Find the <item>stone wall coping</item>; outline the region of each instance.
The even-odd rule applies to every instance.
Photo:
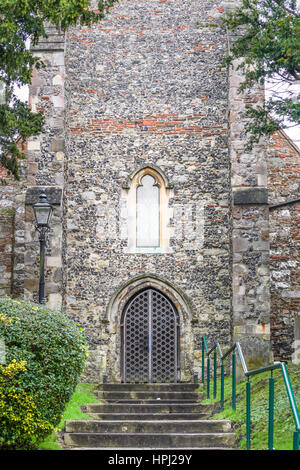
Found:
[[[51,187],[37,186],[35,187],[27,188],[25,200],[25,205],[31,205],[36,203],[39,201],[39,197],[42,189],[44,189],[45,190],[48,202],[53,205],[61,205],[62,195],[62,188],[56,187]]]
[[[234,205],[238,205],[261,204],[268,204],[268,192],[267,188],[251,187],[252,188],[235,189],[233,192],[233,201]]]

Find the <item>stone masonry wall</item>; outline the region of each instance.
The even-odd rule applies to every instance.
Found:
[[[237,59],[229,69],[229,86],[228,90],[229,110],[229,141],[231,168],[232,206],[232,303],[233,325],[233,339],[241,344],[246,361],[249,370],[269,363],[271,359],[270,342],[269,245],[269,225],[267,175],[266,143],[262,138],[259,143],[254,145],[250,152],[245,149],[247,138],[245,127],[247,122],[246,107],[263,103],[264,97],[263,89],[259,87],[254,88],[247,92],[240,93],[239,89],[244,77],[238,67],[239,63]],[[238,2],[224,2],[226,13],[237,6]],[[228,35],[229,48],[234,38]]]
[[[24,242],[24,225],[25,213],[24,206],[26,187],[26,181],[27,161],[23,159],[20,163],[20,181],[16,181],[13,176],[8,174],[7,170],[0,166],[0,176],[1,180],[0,193],[0,266],[1,273],[0,282],[0,295],[8,295],[22,298],[24,294],[24,255],[25,251]],[[21,150],[26,152],[27,145],[26,142]]]
[[[189,325],[182,326],[182,341],[195,352],[192,361],[182,359],[182,378],[190,381],[193,369],[199,368],[200,334],[207,333],[209,343],[216,339],[227,346],[231,340],[230,230],[230,207],[227,108],[227,71],[219,68],[226,51],[226,38],[218,23],[223,11],[222,5],[215,1],[141,1],[124,0],[117,3],[106,18],[99,24],[79,29],[73,27],[68,34],[66,54],[66,121],[68,128],[66,139],[67,162],[65,180],[66,251],[65,308],[83,326],[91,345],[88,370],[90,379],[99,379],[99,372],[108,372],[110,379],[120,380],[120,373],[109,354],[114,344],[118,344],[119,326],[115,331],[109,318],[110,301],[115,292],[138,277],[150,275],[170,284],[178,291],[183,292],[190,309]],[[130,174],[147,164],[159,167],[173,185],[173,195],[168,203],[173,214],[172,222],[171,253],[157,254],[126,254],[127,239],[122,234],[120,205],[123,183]],[[205,237],[197,238],[196,213],[203,208],[200,225]],[[188,327],[192,333],[183,338]],[[196,243],[186,243],[195,237]]]
[[[6,184],[2,185],[0,191],[0,238],[1,270],[0,292],[34,301],[38,300],[39,268],[39,235],[35,229],[32,204],[38,201],[40,190],[45,189],[49,202],[53,204],[54,211],[52,220],[51,229],[47,237],[46,264],[46,301],[49,307],[60,309],[62,304],[62,242],[62,193],[64,182],[64,51],[65,42],[64,36],[57,31],[55,27],[46,26],[48,38],[42,39],[34,49],[34,53],[43,59],[46,67],[38,71],[34,70],[31,84],[29,88],[29,105],[33,111],[43,110],[45,118],[45,125],[41,134],[29,138],[25,146],[26,160],[20,161],[20,181],[16,181],[7,175],[4,169],[0,169],[0,176],[6,180]]]
[[[7,295],[11,295],[12,291],[13,271],[13,250],[14,228],[14,217],[15,209],[14,205],[15,195],[15,186],[13,183],[12,178],[8,176],[6,171],[4,168],[0,168],[0,176],[1,180],[5,180],[5,184],[0,186],[0,296]]]
[[[23,202],[23,206],[25,214],[24,230],[25,236],[23,242],[24,254],[24,295],[27,300],[37,301],[38,297],[39,273],[39,235],[35,228],[32,204],[38,201],[41,188],[46,190],[48,200],[53,206],[53,214],[50,231],[47,235],[45,280],[46,284],[45,289],[46,303],[51,308],[60,309],[62,305],[62,279],[63,275],[62,264],[63,249],[62,230],[62,216],[63,212],[62,195],[64,183],[64,54],[65,42],[64,35],[59,33],[55,27],[47,25],[46,30],[49,38],[42,38],[33,51],[38,56],[42,59],[46,67],[38,71],[34,70],[32,81],[29,92],[29,105],[33,111],[43,110],[45,118],[45,123],[42,133],[27,140],[27,153],[26,193]]]
[[[232,298],[234,341],[240,342],[246,359],[248,370],[270,363],[270,310],[269,277],[269,222],[267,180],[266,148],[264,140],[254,146],[253,151],[245,151],[246,138],[245,125],[246,121],[245,112],[246,105],[264,100],[260,89],[246,95],[239,95],[238,88],[243,78],[237,70],[231,70],[229,82],[229,108],[231,175],[232,195]]]
[[[270,142],[268,156],[269,169],[270,227],[271,250],[270,254],[271,274],[271,340],[275,360],[282,360],[292,359],[299,362],[300,358],[299,352],[300,336],[300,280],[299,276],[300,268],[300,234],[299,230],[300,214],[300,197],[299,193],[300,173],[300,151],[290,140],[283,131],[274,134]],[[294,200],[299,201],[289,204],[283,204]],[[277,203],[278,207],[271,207]]]

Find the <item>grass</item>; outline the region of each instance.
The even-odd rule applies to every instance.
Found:
[[[61,420],[57,427],[57,431],[48,436],[40,445],[39,448],[43,450],[62,450],[62,447],[59,442],[63,429],[64,429],[66,420],[69,420],[92,419],[88,414],[81,411],[80,407],[88,403],[100,403],[100,400],[97,399],[94,393],[95,392],[96,384],[78,384],[72,397],[66,408]]]
[[[267,372],[250,378],[251,388],[251,450],[268,450],[268,411],[269,381],[270,373]],[[274,450],[293,450],[293,434],[295,426],[285,386],[280,369],[273,371],[273,376],[275,380],[274,421]],[[236,393],[236,411],[232,411],[231,398],[232,379],[228,376],[225,380],[224,394],[225,398],[224,411],[215,414],[212,419],[231,419],[238,441],[238,449],[246,449],[246,379],[237,384]],[[287,367],[298,410],[300,413],[300,367],[292,364],[288,362]],[[216,400],[210,398],[205,400],[204,403],[213,403],[220,400],[220,381],[218,378],[218,390]],[[213,384],[211,380],[210,396],[213,396]],[[206,393],[206,384],[204,388]]]

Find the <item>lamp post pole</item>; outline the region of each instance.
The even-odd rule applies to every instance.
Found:
[[[35,226],[39,233],[40,251],[39,283],[39,303],[44,305],[45,301],[45,255],[46,237],[46,233],[49,229],[49,226],[52,214],[52,206],[48,203],[45,191],[42,190],[39,197],[39,202],[33,205],[33,207],[35,218]]]
[[[46,229],[41,227],[39,239],[40,245],[40,262],[39,283],[39,303],[44,305],[45,301],[45,257],[46,235]]]

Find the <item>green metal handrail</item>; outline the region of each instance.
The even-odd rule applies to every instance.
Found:
[[[210,399],[210,378],[211,374],[210,367],[210,356],[213,352],[213,397],[216,398],[217,394],[217,353],[221,362],[221,379],[220,402],[220,410],[224,410],[224,360],[232,353],[232,407],[235,412],[236,408],[236,352],[238,354],[245,377],[247,377],[246,388],[246,448],[250,451],[251,443],[251,394],[250,377],[268,371],[272,372],[269,381],[269,409],[268,432],[268,449],[273,451],[274,421],[274,384],[273,371],[280,368],[283,377],[289,401],[295,424],[295,430],[293,436],[293,450],[299,450],[300,438],[300,419],[293,391],[286,366],[285,362],[274,362],[273,364],[256,369],[248,370],[239,341],[235,343],[223,354],[219,343],[217,341],[212,348],[208,349],[206,335],[202,335],[202,384],[205,380],[205,354],[206,356],[206,366],[207,370],[206,377],[207,381],[206,386],[206,396]]]

